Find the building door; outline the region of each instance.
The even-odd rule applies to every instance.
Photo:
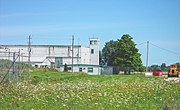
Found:
[[[55,57],[55,67],[57,68],[61,68],[59,67],[63,64],[62,60],[62,57]]]
[[[82,67],[80,67],[79,70],[79,72],[82,72]]]

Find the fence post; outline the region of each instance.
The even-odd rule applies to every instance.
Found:
[[[8,83],[10,83],[10,72],[8,72]],[[10,50],[9,53],[8,59],[10,62]]]
[[[20,80],[20,48],[19,50],[18,54],[19,52],[18,58],[19,56],[18,68],[18,77],[17,75],[18,79],[18,83]]]
[[[15,52],[13,52],[13,81],[15,78]]]

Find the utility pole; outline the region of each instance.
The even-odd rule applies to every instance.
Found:
[[[72,74],[73,72],[73,63],[74,51],[74,35],[72,35]]]
[[[148,72],[148,60],[149,48],[149,41],[147,41],[147,50],[146,63],[146,72]]]
[[[30,39],[31,41],[31,35],[30,34],[28,40],[29,38],[28,46],[28,54],[29,52],[28,59],[28,78],[30,78],[30,56],[31,52],[30,43],[31,45]]]
[[[8,73],[8,80],[10,83],[10,73]],[[10,62],[10,48],[9,51],[8,59]]]

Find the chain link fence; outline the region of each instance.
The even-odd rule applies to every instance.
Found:
[[[136,67],[136,68],[132,67],[128,67],[114,66],[101,66],[101,74],[144,74],[145,72],[145,66],[143,70],[142,67],[138,67],[140,68]],[[159,71],[163,73],[163,75],[167,75],[170,68],[169,66],[163,67],[156,65],[157,66],[152,66],[148,67],[148,72]],[[180,73],[180,67],[179,67],[177,69]],[[140,70],[142,71],[139,71]]]
[[[21,74],[24,72],[26,65],[23,63],[21,63],[20,58],[20,52],[0,52],[0,83],[7,83],[16,82],[20,81]]]
[[[146,72],[144,71],[141,72],[136,70],[139,70],[139,68],[129,67],[113,66],[101,66],[102,70],[101,68],[101,73],[102,75],[109,74],[143,74]]]

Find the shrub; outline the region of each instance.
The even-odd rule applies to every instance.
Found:
[[[65,62],[64,68],[64,72],[67,72],[68,70],[67,64]]]

